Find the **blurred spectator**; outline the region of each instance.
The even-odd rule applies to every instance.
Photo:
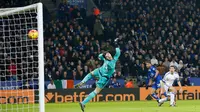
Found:
[[[169,70],[167,69],[166,68],[163,64],[162,61],[159,61],[159,63],[157,67],[157,71],[158,70],[160,75],[163,75]]]
[[[100,21],[101,20],[96,19],[95,22],[94,27],[94,31],[93,29],[94,33],[93,31],[94,35],[94,37],[95,35],[97,40],[101,40],[104,39],[103,34],[104,27],[103,26]]]
[[[161,68],[165,67],[165,72],[172,64],[177,67],[181,76],[186,77],[192,76],[193,77],[200,77],[199,69],[200,65],[199,57],[200,53],[199,38],[200,32],[199,9],[194,0],[186,1],[188,0],[180,0],[176,1],[170,0],[156,0],[152,1],[136,0],[95,0],[95,2],[98,6],[97,16],[92,15],[86,18],[86,11],[83,7],[71,6],[65,1],[61,2],[57,11],[57,19],[45,24],[44,32],[45,46],[45,68],[48,69],[45,74],[51,74],[53,79],[58,79],[58,80],[69,77],[75,80],[80,79],[95,68],[101,65],[101,63],[97,58],[99,53],[113,49],[112,42],[114,38],[119,38],[119,42],[122,52],[119,61],[116,66],[116,78],[123,78],[128,76],[143,80],[145,75],[143,63],[145,59],[151,59],[153,64]],[[112,16],[99,18],[100,10],[108,10],[112,11]],[[3,0],[1,7],[16,6],[19,4]],[[30,76],[31,71],[26,71],[22,68],[27,68],[27,64],[23,64],[23,66],[18,70],[23,69],[23,74],[28,74]],[[19,67],[18,64],[22,64],[16,62],[16,66]],[[9,75],[6,71],[3,75]],[[26,46],[25,42],[22,46]],[[9,69],[6,65],[5,69]],[[63,72],[67,70],[67,73]],[[25,53],[26,55],[30,55]]]
[[[62,78],[62,77],[59,71],[56,71],[54,75],[53,73],[54,78],[52,79],[57,80],[61,80]]]
[[[148,69],[146,67],[144,63],[143,63],[140,65],[142,66],[138,68],[138,75],[143,77],[146,76],[146,75],[148,71]]]
[[[53,81],[54,80],[51,80],[47,87],[47,89],[56,89],[56,87]]]
[[[111,81],[110,86],[109,84],[109,88],[120,88],[121,86],[119,82],[118,82],[116,78],[113,78]]]
[[[170,66],[176,66],[174,67],[178,68],[178,64],[174,59],[170,62]]]
[[[189,78],[185,77],[187,78],[183,78],[182,81],[182,86],[191,86]]]
[[[183,67],[184,65],[182,60],[180,60],[178,66],[178,70],[180,71]]]
[[[126,88],[134,88],[133,81],[131,78],[125,85]]]
[[[58,11],[57,16],[59,20],[63,21],[70,18],[69,17],[70,6],[67,1],[68,0],[62,0],[59,5],[58,7]]]
[[[123,78],[121,72],[119,71],[115,73],[114,76],[116,79],[122,79]]]
[[[97,16],[100,15],[100,10],[97,8],[93,8],[93,15]]]
[[[154,55],[151,60],[151,64],[154,65],[158,65],[158,61]]]
[[[9,73],[10,73],[10,77],[11,79],[9,80],[16,80],[17,78],[17,66],[16,65],[12,60],[11,63],[8,67]]]
[[[69,73],[65,71],[64,70],[62,79],[73,79],[72,75],[68,74]]]
[[[164,60],[163,64],[166,68],[168,70],[170,65],[170,61],[169,63],[168,58],[165,58],[165,62]]]

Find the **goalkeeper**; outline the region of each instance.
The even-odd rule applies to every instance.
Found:
[[[115,70],[116,63],[120,55],[120,50],[118,44],[117,45],[118,38],[114,40],[116,48],[115,49],[116,53],[113,58],[112,55],[108,52],[104,53],[99,55],[99,59],[105,62],[103,64],[101,67],[96,69],[90,73],[86,75],[84,79],[79,83],[76,86],[75,84],[75,88],[79,88],[89,80],[93,77],[98,79],[98,81],[97,81],[95,90],[88,95],[84,100],[85,101],[83,101],[79,103],[83,112],[84,112],[85,105],[93,98],[106,86],[113,74]]]

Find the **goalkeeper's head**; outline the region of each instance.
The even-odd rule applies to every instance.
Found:
[[[104,58],[107,60],[113,60],[113,56],[116,54],[116,50],[112,48],[111,50],[110,48],[110,50],[103,53]]]
[[[103,54],[103,55],[106,60],[112,60],[113,58],[110,52],[109,53],[108,51]]]

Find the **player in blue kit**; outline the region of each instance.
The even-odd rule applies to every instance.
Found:
[[[148,69],[147,80],[146,88],[147,90],[149,86],[152,86],[151,95],[153,98],[157,100],[157,103],[160,99],[156,94],[156,90],[160,88],[161,87],[160,83],[162,79],[162,78],[159,73],[159,72],[156,68],[156,67],[152,65],[150,61],[146,61],[146,66],[149,70]]]
[[[117,47],[116,49],[115,47],[115,52],[116,52],[113,58],[112,55],[108,52],[103,53],[99,55],[99,59],[103,61],[104,61],[103,65],[99,68],[96,69],[90,73],[85,76],[85,77],[79,84],[75,85],[75,88],[79,88],[89,80],[92,78],[97,78],[98,80],[96,84],[96,86],[95,90],[88,95],[84,100],[85,101],[83,101],[79,103],[82,111],[84,112],[85,105],[93,98],[106,86],[113,74],[115,70],[116,63],[120,55],[120,50],[117,44],[117,40],[119,39],[115,39],[115,44]]]

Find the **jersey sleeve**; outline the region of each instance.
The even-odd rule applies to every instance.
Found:
[[[98,57],[99,59],[104,61],[105,59],[103,56],[102,52],[101,55],[100,53]]]
[[[150,69],[148,73],[148,77],[150,78],[154,78],[154,77],[156,73],[156,69],[157,68],[154,67],[150,68]]]
[[[117,60],[118,60],[119,56],[120,56],[121,52],[119,48],[115,48],[116,52],[114,56],[114,59]]]
[[[150,75],[150,72],[148,72],[147,79],[146,80],[146,84],[148,84],[151,79],[152,79]]]
[[[179,76],[178,72],[177,74],[176,72],[176,80],[179,81],[180,81]]]
[[[164,75],[163,80],[164,81],[166,81],[166,77],[168,74],[168,72]]]

